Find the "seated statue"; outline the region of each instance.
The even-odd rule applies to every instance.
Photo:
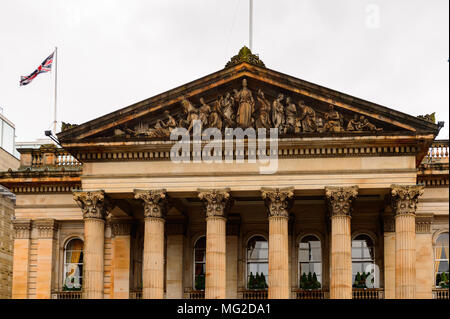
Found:
[[[300,119],[303,132],[314,132],[317,130],[316,115],[315,111],[310,107],[306,105],[305,105],[304,101],[300,101],[299,104],[300,109],[302,112],[300,115],[299,119]]]
[[[351,132],[354,131],[362,131],[362,123],[360,122],[357,114],[355,114],[353,118],[349,121],[347,125],[346,130]]]
[[[337,112],[334,108],[334,105],[330,104],[329,106],[329,110],[326,114],[325,112],[324,120],[325,118],[324,130],[327,132],[342,132],[343,130],[342,126],[343,122],[343,119],[341,114]]]

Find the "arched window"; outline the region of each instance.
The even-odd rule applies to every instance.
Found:
[[[247,289],[266,289],[268,286],[267,282],[268,270],[268,242],[263,236],[257,235],[250,238],[247,244]]]
[[[65,246],[64,253],[64,279],[63,290],[69,291],[74,290],[74,291],[81,290],[82,285],[83,273],[83,248],[84,244],[81,239],[76,238],[68,241]]]
[[[435,259],[435,283],[437,287],[444,288],[449,288],[449,233],[441,233],[437,238],[434,251],[435,251],[434,257]]]
[[[317,236],[309,235],[302,238],[299,245],[299,250],[298,254],[299,258],[299,287],[302,289],[317,289],[321,288],[322,280],[322,268],[321,247],[321,243]]]
[[[375,252],[374,245],[372,240],[369,236],[365,235],[357,235],[352,241],[352,280],[354,288],[369,288],[366,283],[366,279],[373,271],[374,277],[377,273],[374,268],[375,262]],[[379,281],[373,278],[371,282],[375,285]]]
[[[205,290],[205,284],[206,262],[206,236],[202,236],[195,242],[194,249],[194,290]]]

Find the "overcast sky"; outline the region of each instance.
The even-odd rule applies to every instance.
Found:
[[[77,0],[71,1],[53,0],[1,0],[0,5],[0,103],[5,116],[16,125],[16,141],[28,141],[44,137],[44,130],[51,129],[53,117],[53,74],[40,74],[30,85],[19,87],[20,76],[29,74],[58,46],[58,121],[80,124],[222,69],[227,61],[244,45],[248,45],[248,0],[171,0],[151,1]],[[449,0],[254,0],[254,29],[253,52],[258,54],[268,68],[413,115],[436,112],[437,120],[447,122],[438,138],[448,138],[449,126]]]

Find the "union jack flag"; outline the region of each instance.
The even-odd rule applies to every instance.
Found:
[[[47,72],[51,71],[51,69],[53,61],[54,52],[42,62],[35,71],[34,71],[28,76],[21,76],[20,82],[20,86],[29,84],[33,79],[37,77],[38,74]]]

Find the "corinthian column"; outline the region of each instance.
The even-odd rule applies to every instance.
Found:
[[[415,298],[416,273],[416,255],[415,248],[416,244],[415,231],[416,224],[415,219],[415,215],[419,196],[423,194],[423,186],[414,186],[391,185],[392,204],[395,215],[395,272],[396,276],[395,285],[395,293],[396,299],[411,299]]]
[[[229,193],[229,189],[209,189],[205,190],[199,189],[198,197],[205,203],[207,231],[206,234],[206,265],[205,296],[206,299],[226,299],[226,219],[227,213],[232,204],[232,201]]]
[[[82,210],[84,222],[84,244],[83,259],[84,263],[83,288],[83,299],[103,299],[104,287],[104,247],[105,225],[105,219],[107,212],[108,202],[104,191],[77,191],[73,194],[74,199]]]
[[[352,203],[358,193],[358,186],[352,186],[350,187],[325,187],[325,192],[328,203],[331,216],[331,244],[330,295],[330,299],[352,299],[352,271],[351,248],[351,221]]]
[[[288,238],[288,227],[289,211],[292,206],[294,191],[293,187],[288,188],[274,189],[265,188],[261,189],[261,194],[266,206],[268,212],[269,226],[269,257],[268,296],[269,299],[290,299],[289,274],[289,261]]]
[[[143,270],[143,299],[163,299],[164,295],[164,229],[167,207],[167,197],[165,189],[155,189],[153,190],[135,190],[135,198],[143,201],[144,207],[145,228],[144,239]]]

